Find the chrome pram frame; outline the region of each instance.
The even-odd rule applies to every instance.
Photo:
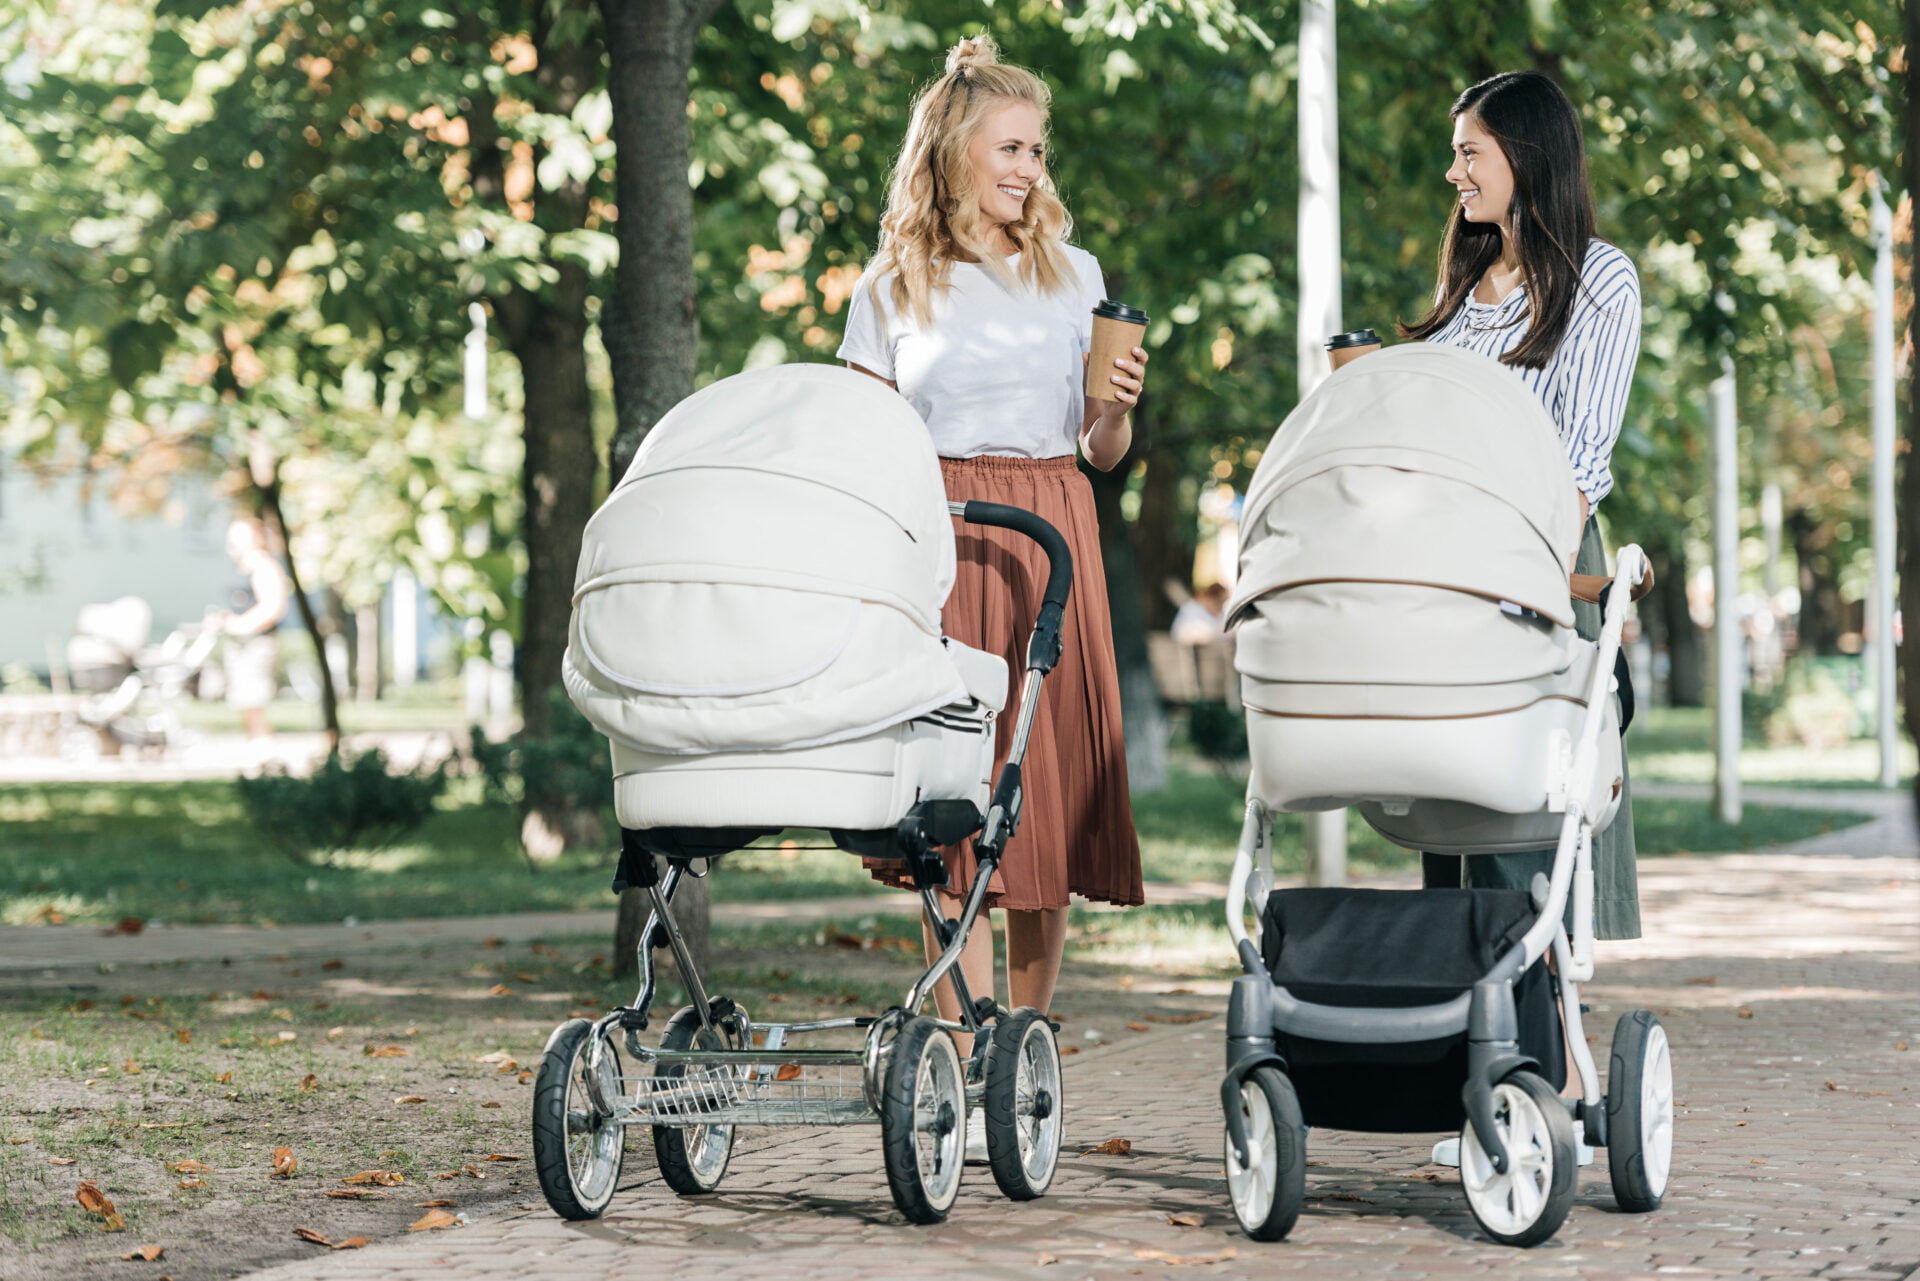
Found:
[[[1292,1170],[1293,1192],[1279,1186],[1289,1161],[1304,1168],[1304,1135],[1277,1164],[1275,1185],[1234,1184],[1235,1171],[1252,1171],[1260,1164],[1259,1142],[1288,1147],[1286,1136],[1255,1138],[1248,1123],[1249,1081],[1264,1068],[1288,1071],[1277,1034],[1345,1045],[1396,1045],[1466,1036],[1468,1073],[1462,1096],[1468,1133],[1463,1132],[1461,1168],[1474,1212],[1490,1235],[1506,1244],[1530,1245],[1553,1235],[1571,1203],[1575,1179],[1570,1167],[1551,1171],[1552,1191],[1531,1213],[1508,1222],[1482,1213],[1468,1159],[1469,1138],[1478,1145],[1486,1185],[1517,1181],[1516,1167],[1535,1156],[1508,1150],[1512,1130],[1496,1118],[1496,1088],[1516,1073],[1537,1071],[1539,1065],[1519,1049],[1515,983],[1549,952],[1579,1096],[1558,1101],[1587,1146],[1630,1146],[1639,1163],[1608,1158],[1622,1209],[1652,1210],[1664,1192],[1671,1138],[1671,1080],[1664,1033],[1650,1012],[1634,1011],[1616,1028],[1615,1059],[1624,1028],[1646,1045],[1627,1065],[1629,1080],[1613,1083],[1635,1092],[1632,1134],[1610,1132],[1620,1121],[1620,1100],[1610,1106],[1584,1032],[1579,986],[1594,976],[1593,821],[1583,799],[1593,794],[1602,734],[1610,731],[1604,703],[1615,695],[1614,673],[1631,591],[1647,575],[1648,561],[1638,545],[1619,549],[1586,698],[1582,728],[1555,792],[1566,799],[1551,876],[1535,875],[1529,894],[1536,919],[1471,989],[1441,1004],[1393,1008],[1335,1006],[1302,1000],[1272,978],[1244,918],[1249,907],[1260,930],[1274,882],[1270,812],[1258,797],[1250,797],[1227,893],[1227,927],[1244,972],[1232,982],[1228,1016],[1227,1071],[1221,1085],[1230,1183],[1243,1228],[1258,1239],[1284,1238],[1299,1210],[1300,1169]],[[1574,1157],[1570,1132],[1559,1159],[1569,1165]],[[1563,917],[1571,897],[1571,935]],[[1251,1216],[1242,1201],[1259,1202]]]
[[[984,817],[971,800],[921,802],[889,833],[832,833],[840,847],[871,857],[903,859],[919,894],[925,921],[943,949],[895,1006],[878,1015],[756,1025],[742,1004],[709,994],[672,906],[687,876],[705,877],[717,858],[675,847],[681,832],[719,831],[725,837],[760,835],[752,829],[696,829],[624,830],[618,888],[644,888],[652,910],[637,947],[641,983],[632,1004],[558,1027],[547,1045],[535,1106],[535,1159],[550,1206],[567,1218],[598,1217],[618,1180],[621,1131],[631,1126],[650,1126],[667,1183],[681,1193],[711,1191],[724,1173],[734,1126],[882,1126],[893,1199],[912,1222],[943,1220],[957,1190],[967,1110],[987,1105],[993,1173],[1002,1190],[1018,1200],[1040,1195],[1050,1183],[1061,1140],[1058,1054],[1053,1027],[1038,1011],[1011,1011],[970,991],[960,962],[1006,845],[1018,828],[1023,800],[1022,767],[1045,677],[1058,662],[1073,565],[1065,540],[1051,524],[1023,508],[973,501],[947,504],[950,514],[969,523],[1007,528],[1037,541],[1049,559],[1049,575],[1028,644],[1010,753],[994,782]],[[661,1048],[640,1043],[660,988],[654,953],[669,948],[690,1004],[671,1019]],[[957,919],[947,919],[936,891],[948,883],[939,848],[973,836],[976,874]],[[791,1037],[852,1029],[864,1033],[858,1049],[788,1049]],[[953,984],[959,1019],[921,1013],[942,979]],[[908,1045],[915,1056],[903,1106],[898,1050]],[[951,1038],[956,1032],[974,1037],[974,1048],[963,1069]],[[617,1034],[640,1072],[623,1071],[614,1045]],[[1007,1084],[994,1098],[996,1063]],[[988,709],[986,732],[991,743],[996,716]]]

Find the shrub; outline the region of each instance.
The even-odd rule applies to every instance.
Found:
[[[489,741],[478,725],[471,729],[471,753],[482,774],[488,799],[519,805],[524,816],[535,821],[523,822],[522,840],[530,856],[551,857],[561,846],[579,848],[601,845],[612,828],[612,783],[607,739],[587,721],[560,690],[552,692],[548,736],[534,739],[519,733],[504,741]]]
[[[1220,701],[1203,701],[1190,704],[1188,711],[1187,735],[1194,749],[1217,762],[1230,763],[1245,759],[1249,750],[1245,716],[1241,710]]]
[[[333,754],[311,776],[293,776],[279,766],[257,777],[236,779],[242,806],[260,834],[296,862],[304,864],[341,850],[381,848],[418,829],[432,812],[448,781],[445,762],[408,771],[395,771],[377,747],[350,758]]]
[[[1778,704],[1764,720],[1766,741],[1776,746],[1801,745],[1818,750],[1841,746],[1863,730],[1859,699],[1849,685],[1858,678],[1861,665],[1857,659],[1807,658],[1797,658],[1788,664]]]

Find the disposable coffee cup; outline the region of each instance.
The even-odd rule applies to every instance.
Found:
[[[1336,370],[1360,356],[1379,350],[1382,344],[1377,334],[1372,329],[1362,329],[1329,336],[1324,345],[1328,351],[1331,369]]]
[[[1118,389],[1110,379],[1118,373],[1114,361],[1130,358],[1134,347],[1143,345],[1144,333],[1150,317],[1143,310],[1112,300],[1104,299],[1093,309],[1091,346],[1086,372],[1086,393],[1089,397],[1116,402]]]

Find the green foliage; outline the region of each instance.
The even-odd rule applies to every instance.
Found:
[[[243,808],[259,834],[299,864],[342,851],[383,848],[421,828],[449,783],[446,762],[405,771],[392,770],[382,750],[375,748],[348,759],[342,754],[331,755],[310,776],[293,776],[281,768],[234,780]]]
[[[564,813],[590,810],[611,819],[612,793],[608,741],[577,710],[562,691],[555,690],[550,697],[550,733],[543,738],[530,738],[522,732],[504,741],[489,740],[478,725],[471,729],[471,753],[480,769],[489,799]]]
[[[1797,745],[1817,750],[1833,749],[1866,732],[1870,710],[1862,704],[1866,681],[1864,663],[1857,658],[1808,656],[1799,656],[1789,662],[1773,706],[1767,710],[1761,722],[1767,744],[1778,747]]]
[[[1190,704],[1187,713],[1186,731],[1188,739],[1195,750],[1217,762],[1243,761],[1248,755],[1248,738],[1244,711],[1220,701],[1207,701]]]

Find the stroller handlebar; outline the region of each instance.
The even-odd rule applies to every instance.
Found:
[[[948,504],[950,512],[969,523],[1006,528],[1022,534],[1038,543],[1049,561],[1049,572],[1040,610],[1028,648],[1027,670],[1045,673],[1051,670],[1062,653],[1060,635],[1065,605],[1071,589],[1073,574],[1072,555],[1063,536],[1053,525],[1029,510],[1009,505],[974,500]]]

